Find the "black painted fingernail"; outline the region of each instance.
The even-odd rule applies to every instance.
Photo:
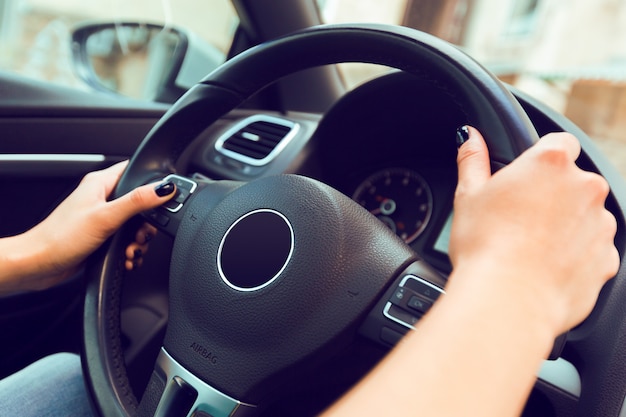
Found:
[[[143,255],[143,253],[141,249],[135,249],[133,253],[133,258],[136,259],[141,258]]]
[[[151,241],[153,237],[151,233],[145,233],[144,242],[145,243],[147,243]]]
[[[468,139],[469,141],[470,133],[468,127],[465,125],[457,129],[456,134],[456,140],[457,148],[461,147]]]
[[[137,260],[133,260],[132,262],[133,270],[138,268],[139,266],[139,261]]]
[[[167,181],[162,183],[155,187],[155,192],[157,196],[162,197],[166,196],[170,194],[175,191],[175,186],[171,181]]]

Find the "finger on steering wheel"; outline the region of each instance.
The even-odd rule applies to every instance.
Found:
[[[153,239],[157,232],[156,228],[148,223],[144,223],[137,231],[135,235],[135,240],[128,245],[125,252],[126,259],[125,262],[125,266],[126,270],[131,271],[142,266],[143,260],[143,256],[147,253],[149,246],[149,242]]]

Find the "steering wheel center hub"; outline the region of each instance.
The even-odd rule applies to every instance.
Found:
[[[254,291],[262,288],[273,282],[287,266],[293,252],[294,244],[294,235],[292,226],[284,215],[274,210],[266,209],[259,209],[246,214],[233,223],[222,239],[218,251],[217,265],[220,276],[224,282],[232,288],[241,291]]]

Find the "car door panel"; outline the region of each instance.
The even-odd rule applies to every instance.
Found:
[[[23,232],[42,220],[61,201],[70,193],[86,173],[130,157],[147,132],[166,110],[167,106],[146,102],[134,101],[100,93],[88,93],[24,79],[0,72],[0,189],[4,190],[0,212],[0,236],[8,236]],[[79,276],[65,284],[46,291],[24,294],[14,294],[0,298],[0,333],[6,336],[0,352],[0,377],[7,375],[43,355],[60,350],[77,350],[79,346],[82,303],[82,281]]]

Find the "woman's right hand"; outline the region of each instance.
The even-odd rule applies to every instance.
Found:
[[[616,221],[613,215],[605,209],[605,201],[609,191],[608,183],[599,175],[581,170],[574,164],[582,148],[576,138],[567,133],[555,133],[547,135],[513,162],[492,176],[487,148],[482,136],[476,129],[469,128],[469,139],[460,146],[458,156],[459,178],[455,201],[450,253],[455,272],[452,278],[462,272],[464,283],[451,279],[449,285],[464,286],[463,290],[493,288],[508,296],[524,310],[551,324],[556,335],[569,329],[583,320],[591,311],[603,284],[616,274],[619,267],[619,255],[613,243],[616,231]]]

